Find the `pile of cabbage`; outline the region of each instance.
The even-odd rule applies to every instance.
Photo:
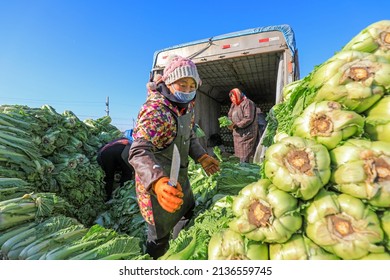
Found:
[[[316,67],[307,77],[289,84],[283,89],[284,101],[274,106],[269,114],[267,132],[262,144],[267,147],[261,166],[261,178],[243,187],[237,195],[227,196],[217,202],[199,218],[195,220],[194,226],[179,235],[178,241],[172,241],[168,252],[162,259],[186,258],[191,259],[258,259],[282,260],[301,259],[317,260],[358,259],[390,259],[390,20],[383,20],[370,25],[354,37],[344,48],[322,64]],[[193,255],[184,254],[206,231],[205,245],[199,244]],[[206,217],[220,216],[213,225]],[[201,247],[204,254],[199,254]]]
[[[302,224],[301,231],[302,241],[313,243],[328,254],[343,259],[389,259],[390,174],[390,20],[385,20],[374,23],[363,30],[331,58],[316,68],[308,76],[285,89],[285,101],[274,108],[275,120],[279,123],[274,141],[267,149],[264,162],[264,173],[266,178],[279,189],[290,194],[301,201]],[[286,245],[279,244],[276,251],[275,246],[270,246],[270,256],[283,259],[291,253]],[[287,109],[292,113],[288,117],[283,114]]]
[[[48,104],[37,109],[22,105],[0,105],[0,259],[125,259],[143,258],[141,239],[134,236],[118,233],[113,228],[105,227],[95,223],[96,216],[109,207],[105,204],[104,173],[96,161],[97,150],[106,143],[123,135],[115,126],[111,125],[111,119],[108,115],[96,120],[89,119],[82,121],[70,111],[59,114]]]
[[[2,178],[15,178],[23,180],[31,186],[34,192],[49,192],[56,193],[72,205],[69,209],[71,215],[86,225],[90,225],[101,210],[97,205],[104,205],[104,173],[97,163],[96,158],[97,150],[106,143],[123,135],[117,128],[110,124],[111,119],[108,115],[96,120],[88,119],[82,122],[72,111],[66,111],[61,114],[56,112],[50,105],[44,105],[40,108],[32,108],[22,105],[1,105],[0,110],[0,173]],[[2,189],[0,199],[14,198],[17,194],[9,191],[7,196],[2,194],[6,191]]]

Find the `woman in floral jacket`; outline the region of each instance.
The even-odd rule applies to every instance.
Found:
[[[146,246],[146,252],[155,259],[163,255],[168,248],[170,237],[176,238],[178,234],[192,216],[195,203],[194,198],[188,178],[188,156],[200,163],[208,175],[219,171],[219,162],[207,154],[205,149],[200,144],[194,133],[194,111],[196,91],[201,81],[198,74],[196,66],[191,60],[178,56],[173,56],[167,64],[162,77],[155,85],[147,85],[154,92],[149,92],[147,100],[142,107],[139,113],[136,126],[133,132],[134,141],[129,152],[129,161],[135,170],[136,187],[138,202],[141,213],[148,225],[148,230]],[[169,184],[169,178],[174,143],[178,148],[180,155],[180,168],[178,182],[176,187]]]

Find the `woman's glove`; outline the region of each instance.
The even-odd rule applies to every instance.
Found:
[[[219,166],[220,164],[218,160],[207,154],[203,154],[198,160],[202,167],[205,171],[207,175],[210,175],[215,173],[219,171],[220,170]]]
[[[178,181],[176,187],[170,186],[168,183],[170,178],[166,177],[162,177],[153,184],[152,189],[156,193],[158,201],[162,208],[168,212],[173,213],[179,209],[183,203],[182,197],[184,196],[181,186]]]

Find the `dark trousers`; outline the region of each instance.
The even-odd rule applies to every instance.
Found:
[[[119,143],[114,145],[109,146],[102,151],[99,151],[97,155],[97,163],[101,166],[105,173],[104,179],[105,183],[106,199],[107,201],[111,199],[114,188],[115,175],[117,172],[121,174],[120,181],[120,186],[123,186],[125,182],[134,179],[134,171],[132,167],[127,164],[124,160],[121,155],[126,145],[125,145]]]
[[[169,247],[169,242],[172,233],[172,239],[176,239],[180,232],[188,223],[194,214],[192,209],[185,214],[174,227],[171,233],[161,238],[157,238],[156,229],[154,225],[148,224],[148,228],[146,246],[146,253],[148,254],[155,260],[165,254]]]

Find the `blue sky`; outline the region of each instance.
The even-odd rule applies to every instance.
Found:
[[[146,97],[145,87],[152,64],[154,52],[175,45],[251,28],[283,24],[289,24],[295,32],[302,78],[312,71],[315,66],[321,64],[332,56],[364,28],[379,20],[390,19],[390,0],[364,1],[359,0],[351,1],[286,1],[282,0],[274,1],[248,0],[232,1],[193,1],[75,0],[0,0],[0,104],[19,104],[37,108],[48,103],[60,113],[70,109],[82,119],[91,118],[95,119],[105,115],[106,96],[110,97],[110,113],[112,124],[123,130],[132,128],[139,109]]]

